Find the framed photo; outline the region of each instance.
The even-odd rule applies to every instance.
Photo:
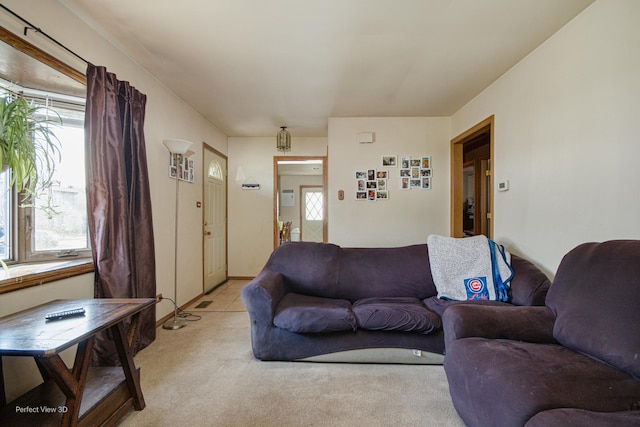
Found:
[[[402,177],[401,180],[401,189],[404,190],[408,190],[411,188],[410,185],[410,178],[408,177]]]
[[[378,190],[376,193],[376,199],[379,200],[387,200],[388,198],[388,192],[385,190]]]
[[[376,170],[374,169],[369,169],[367,172],[367,180],[371,181],[375,180]]]
[[[368,197],[367,196],[368,201],[375,201],[376,199],[376,191],[375,189],[371,189],[367,191]]]
[[[420,188],[421,186],[421,179],[412,179],[414,178],[410,179],[410,187],[413,188]]]
[[[366,180],[367,178],[367,172],[365,171],[356,171],[355,174],[355,178],[358,180]]]
[[[366,181],[366,188],[369,189],[376,189],[377,187],[377,181],[373,180],[371,181]]]
[[[357,182],[357,190],[360,191],[365,191],[366,189],[366,180],[362,179],[358,179]]]
[[[422,189],[430,190],[431,188],[431,178],[429,177],[424,177],[426,178],[422,178]]]
[[[414,168],[415,167],[420,168],[421,164],[421,158],[411,158],[410,161],[410,167]]]
[[[356,200],[362,201],[363,200],[367,200],[367,191],[357,191],[356,194]]]
[[[402,157],[401,160],[401,168],[406,169],[410,168],[410,157]]]
[[[377,170],[376,174],[376,178],[379,179],[388,179],[388,171],[386,170]]]
[[[387,190],[387,180],[385,179],[378,179],[377,182],[377,186],[378,190]]]
[[[384,155],[386,156],[382,156],[382,163],[381,163],[383,167],[397,167],[397,156],[393,155]]]
[[[431,165],[430,156],[423,156],[421,162],[421,166],[423,169],[427,169],[431,168]]]

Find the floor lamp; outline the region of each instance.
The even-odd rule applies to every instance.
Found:
[[[177,286],[178,250],[178,223],[179,201],[179,178],[178,173],[180,169],[178,160],[182,161],[182,158],[192,144],[190,141],[175,139],[163,140],[164,144],[171,154],[171,160],[170,167],[175,169],[175,175],[172,168],[171,173],[175,180],[175,207],[174,230],[174,317],[163,324],[163,329],[177,330],[188,325],[188,320],[178,318]]]

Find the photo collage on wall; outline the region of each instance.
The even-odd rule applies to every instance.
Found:
[[[382,156],[381,165],[382,169],[376,169],[358,170],[355,172],[356,188],[356,200],[365,200],[369,201],[388,200],[389,196],[389,187],[388,182],[390,175],[388,168],[393,167],[398,167],[397,155],[389,155],[387,156]],[[402,190],[421,189],[427,190],[431,189],[432,171],[431,156],[411,157],[401,157],[399,173],[401,186]]]
[[[356,200],[367,200],[369,201],[388,200],[388,190],[387,181],[390,173],[385,169],[367,169],[369,170],[356,171],[355,176],[357,185],[356,196]]]
[[[431,165],[431,160],[430,156],[425,156],[421,157],[401,157],[400,168],[401,189],[403,190],[420,189],[427,190],[431,189],[432,172]]]

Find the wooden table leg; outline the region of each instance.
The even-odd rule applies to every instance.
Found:
[[[142,410],[146,406],[138,377],[136,371],[131,348],[128,337],[129,334],[125,334],[123,323],[121,322],[111,328],[118,353],[125,376],[128,389],[133,400],[133,405],[136,410]],[[134,318],[131,325],[135,325],[137,316],[134,316]]]
[[[71,372],[58,354],[47,357],[38,357],[37,362],[58,386],[66,396],[66,411],[63,415],[61,425],[64,426],[77,426],[80,407],[89,367],[90,357],[94,342],[94,336],[78,344],[76,355],[73,367]]]
[[[4,383],[3,368],[2,361],[2,357],[0,354],[0,407],[2,407],[6,406],[6,397]]]

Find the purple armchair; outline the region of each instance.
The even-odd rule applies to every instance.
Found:
[[[621,240],[579,245],[563,258],[548,293],[545,307],[504,307],[458,306],[447,309],[442,318],[446,342],[445,368],[454,405],[467,426],[595,426],[640,425],[640,241]]]

